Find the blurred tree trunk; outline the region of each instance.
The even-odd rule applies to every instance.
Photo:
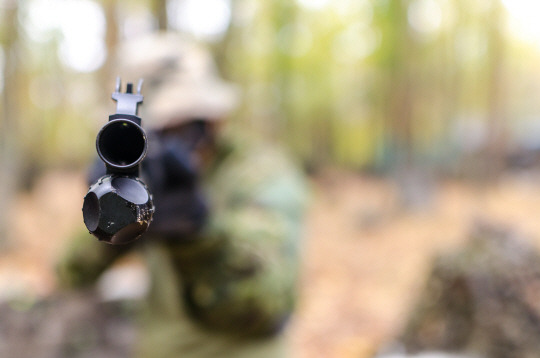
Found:
[[[499,0],[493,0],[491,12],[489,15],[490,21],[488,21],[488,61],[487,65],[488,69],[487,92],[487,141],[484,155],[482,173],[480,173],[480,179],[488,179],[493,180],[497,179],[503,169],[504,164],[505,142],[505,126],[504,124],[507,104],[505,91],[506,83],[504,75],[506,51],[506,43],[504,33],[504,10],[503,6]]]
[[[116,77],[118,75],[115,71],[114,65],[114,61],[116,50],[120,36],[119,32],[118,15],[118,4],[117,0],[102,1],[104,9],[106,24],[106,30],[105,39],[107,54],[107,58],[98,75],[101,86],[106,86],[107,91],[112,92]],[[135,79],[123,79],[130,81],[135,81]]]
[[[10,223],[13,214],[12,205],[19,176],[19,160],[20,156],[18,143],[19,137],[18,133],[19,107],[18,93],[21,76],[19,65],[18,32],[18,2],[14,0],[4,1],[4,15],[2,19],[2,45],[4,52],[4,86],[2,94],[2,119],[0,123],[0,196],[1,200],[0,217],[0,246],[5,246],[10,241]]]
[[[241,5],[243,7],[242,0],[230,0],[231,20],[222,40],[215,43],[212,48],[215,60],[220,73],[224,79],[231,79],[231,70],[229,64],[234,62],[234,57],[239,55],[234,53],[230,53],[230,49],[233,45],[234,41],[238,39],[242,34],[235,24],[235,17],[240,11]]]
[[[168,25],[167,6],[167,0],[151,0],[150,4],[151,6],[151,11],[153,15],[156,19],[158,24],[158,30],[163,31],[168,30]]]
[[[464,76],[463,72],[459,65],[456,63],[459,53],[456,47],[456,32],[467,25],[466,16],[466,4],[464,0],[459,0],[454,2],[453,7],[456,15],[452,30],[444,35],[443,40],[445,52],[441,74],[443,85],[441,92],[445,94],[441,105],[443,113],[443,123],[442,128],[447,145],[443,148],[445,157],[455,150],[455,144],[452,135],[457,127],[460,109],[460,90],[463,86]],[[458,163],[453,162],[453,157],[446,161],[444,160],[442,169],[442,174],[456,174]]]
[[[399,189],[402,205],[406,208],[423,206],[429,199],[429,186],[425,184],[426,176],[420,167],[415,152],[414,113],[414,106],[418,98],[418,91],[420,79],[414,77],[416,60],[415,42],[411,35],[407,17],[408,1],[398,0],[390,0],[385,11],[383,39],[384,54],[382,58],[382,68],[387,77],[382,89],[382,100],[380,104],[387,136],[386,144],[392,172]]]
[[[273,114],[272,118],[266,119],[271,123],[273,123],[273,127],[269,128],[270,132],[285,142],[290,142],[294,140],[286,129],[288,128],[294,117],[294,100],[292,97],[291,85],[293,70],[293,62],[292,53],[296,44],[296,23],[298,8],[296,4],[288,0],[278,0],[273,2],[270,10],[270,14],[272,21],[273,32],[275,33],[273,45],[272,57],[269,69],[268,78],[273,81],[277,91],[277,100],[276,107],[278,112]],[[318,123],[314,123],[314,130],[318,125]]]

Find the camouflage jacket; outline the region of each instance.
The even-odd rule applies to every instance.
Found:
[[[148,319],[181,319],[188,316],[199,325],[212,330],[232,332],[241,336],[265,336],[280,330],[293,309],[298,275],[299,251],[303,215],[306,199],[306,186],[300,173],[280,151],[268,146],[252,145],[247,141],[228,142],[221,146],[215,162],[203,177],[203,188],[209,200],[210,214],[207,224],[189,241],[163,241],[151,236],[142,239],[152,279],[148,302]],[[132,248],[105,245],[86,234],[74,240],[59,265],[60,280],[71,286],[82,286],[90,284],[119,257]]]

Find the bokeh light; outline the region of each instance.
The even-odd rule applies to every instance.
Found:
[[[33,0],[27,4],[27,19],[24,23],[27,35],[34,41],[42,43],[53,40],[59,40],[58,55],[62,63],[71,69],[82,72],[91,72],[101,67],[106,59],[106,52],[104,40],[105,30],[105,20],[102,8],[96,2],[89,0]]]
[[[526,0],[503,0],[502,2],[508,11],[510,16],[509,21],[509,29],[513,35],[531,43],[540,49],[540,23],[538,20],[538,15],[540,11],[540,3],[538,2]]]
[[[298,3],[302,6],[309,9],[315,9],[315,10],[323,8],[328,5],[329,5],[331,1],[329,0],[297,0]]]
[[[430,34],[438,31],[442,23],[442,11],[438,1],[436,0],[416,0],[410,4],[408,10],[408,21],[412,28],[418,32],[424,34]]]
[[[185,31],[205,40],[214,41],[218,40],[225,32],[231,20],[231,5],[229,0],[182,0],[184,1],[173,0],[168,3],[170,26],[175,29]]]

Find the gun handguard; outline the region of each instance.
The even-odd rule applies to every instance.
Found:
[[[126,93],[120,93],[121,80],[117,78],[116,89],[112,96],[117,103],[117,109],[116,114],[110,115],[108,123],[104,125],[97,135],[96,142],[97,153],[106,166],[107,173],[91,186],[84,199],[82,211],[84,222],[88,230],[101,241],[113,244],[125,244],[135,240],[145,233],[152,219],[154,208],[152,196],[147,187],[139,177],[141,163],[147,153],[147,136],[141,125],[141,118],[137,116],[138,106],[144,100],[140,92],[142,81],[139,82],[136,95],[133,91],[132,83],[127,84]]]

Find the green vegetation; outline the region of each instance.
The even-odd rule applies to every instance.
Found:
[[[233,121],[286,144],[308,168],[335,165],[357,170],[365,169],[388,170],[401,165],[449,170],[475,150],[488,158],[500,158],[521,125],[540,114],[537,98],[539,93],[538,49],[510,34],[508,13],[499,0],[342,0],[313,2],[278,0],[269,1],[231,0],[231,22],[225,33],[205,38],[215,53],[221,72],[227,79],[240,84],[243,92],[243,103]],[[41,0],[12,1],[4,0],[0,32],[3,64],[2,117],[0,121],[1,157],[4,162],[15,161],[7,168],[27,176],[47,167],[84,167],[93,155],[94,130],[107,112],[108,98],[114,75],[111,70],[111,56],[95,60],[96,69],[81,71],[73,68],[65,58],[66,43],[71,41],[58,9],[58,19],[43,22],[37,12],[45,6]],[[162,28],[181,32],[182,26],[172,12],[188,0],[166,1],[105,1],[77,0],[98,10],[102,51],[111,54],[122,37]],[[73,6],[63,3],[67,15]],[[80,37],[80,42],[90,41],[90,37]],[[51,17],[49,10],[42,17]]]

